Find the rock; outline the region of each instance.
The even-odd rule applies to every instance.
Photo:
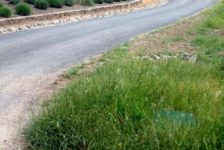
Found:
[[[188,58],[190,59],[187,61],[192,62],[196,62],[197,60],[197,55],[194,55]]]
[[[186,52],[182,54],[181,59],[188,61],[189,59],[192,55]]]
[[[171,59],[171,56],[165,55],[160,55],[160,56],[162,60],[166,60]]]
[[[154,55],[154,54],[150,57],[155,60],[160,60],[161,59],[158,55]]]
[[[140,58],[144,60],[149,58],[149,56],[143,56]]]

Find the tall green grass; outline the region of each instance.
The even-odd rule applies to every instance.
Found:
[[[202,52],[200,55],[200,60],[209,63],[220,63],[220,61],[223,61],[223,54],[221,57],[219,53],[224,51],[224,38],[223,34],[224,30],[224,2],[220,1],[218,5],[209,11],[205,13],[205,20],[197,26],[194,30],[196,34],[193,36],[195,36],[192,42],[192,45],[195,46],[199,47]]]
[[[224,130],[224,122],[223,118],[224,112],[224,94],[219,91],[223,92],[222,81],[219,70],[211,66],[200,63],[196,64],[181,62],[174,60],[162,63],[138,60],[125,53],[125,47],[117,50],[105,60],[111,60],[106,65],[100,68],[93,74],[81,77],[80,80],[74,82],[53,99],[54,103],[47,107],[45,107],[42,115],[34,121],[30,128],[26,132],[26,136],[33,149],[208,149],[223,148]],[[154,123],[153,114],[164,110],[171,110],[190,113],[194,115],[197,121],[197,125],[189,127],[178,127],[172,122],[168,122],[164,127]]]
[[[208,11],[207,17],[208,15],[206,22],[205,20],[205,24],[208,28],[219,29],[220,29],[224,27],[224,8],[223,10],[224,5],[224,1],[220,1],[219,3],[221,3],[213,9],[209,12]]]
[[[223,4],[219,4],[219,6],[210,11],[206,16],[205,20],[201,26],[194,29],[197,31],[193,38],[192,45],[200,48],[200,60],[195,63],[191,63],[175,59],[174,60],[153,62],[148,60],[142,60],[135,57],[128,53],[128,45],[116,49],[106,55],[102,60],[105,64],[97,69],[94,73],[82,76],[75,74],[80,79],[74,81],[58,94],[44,107],[41,115],[33,120],[30,125],[25,131],[25,135],[29,145],[29,149],[47,150],[52,149],[154,149],[186,149],[205,150],[224,149],[224,88],[223,84],[224,78],[224,64],[221,57],[217,54],[222,51],[223,43],[223,38],[217,34],[224,29],[220,19],[222,14]],[[160,122],[159,114],[162,112],[172,112],[182,114],[190,114],[195,122],[188,126],[184,126],[184,120],[180,126],[176,124],[176,120],[166,118]]]

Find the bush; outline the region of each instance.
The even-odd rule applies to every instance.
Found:
[[[15,8],[16,14],[26,16],[30,15],[32,13],[32,9],[31,8],[28,4],[24,3],[20,3],[18,4],[17,4]]]
[[[34,6],[36,6],[34,7],[42,10],[46,10],[47,9],[49,5],[47,1],[45,0],[35,0]]]
[[[15,5],[16,5],[21,1],[19,0],[9,0],[9,3]]]
[[[93,6],[94,4],[93,0],[81,0],[80,3],[81,5],[86,6]]]
[[[113,0],[104,0],[105,3],[113,3],[115,1]]]
[[[25,0],[23,1],[30,4],[34,4],[35,2],[35,0]]]
[[[5,18],[11,17],[12,13],[11,9],[10,9],[6,7],[0,7],[0,16],[3,17],[7,17]]]
[[[51,7],[58,8],[62,8],[63,4],[63,1],[61,0],[48,0],[49,6]]]
[[[94,0],[94,3],[99,4],[101,4],[105,1],[103,0]]]
[[[73,6],[75,2],[75,0],[64,0],[64,5],[69,6]]]

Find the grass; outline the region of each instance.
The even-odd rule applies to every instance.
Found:
[[[56,95],[43,108],[42,114],[34,119],[26,130],[25,135],[29,145],[29,149],[124,149],[224,149],[224,96],[223,92],[224,70],[224,65],[222,53],[223,41],[222,35],[224,28],[222,13],[224,9],[224,5],[220,3],[215,8],[202,14],[198,22],[193,24],[189,29],[182,31],[183,35],[178,34],[166,37],[170,34],[162,36],[155,42],[164,44],[156,47],[168,53],[172,52],[174,45],[178,48],[195,50],[193,52],[198,54],[199,58],[196,63],[187,62],[180,59],[171,59],[167,61],[152,61],[145,59],[140,59],[135,55],[146,55],[154,46],[146,47],[148,41],[151,41],[151,36],[147,34],[141,37],[132,43],[118,48],[106,54],[101,60],[104,64],[96,69],[94,73],[79,75],[76,67],[68,73],[70,78],[74,76],[79,79],[74,80],[66,88]],[[179,121],[182,116],[189,116],[193,124],[186,125],[186,120]],[[164,33],[163,31],[158,31],[153,35],[160,35]],[[143,47],[136,47],[135,42],[140,43]],[[168,117],[172,114],[177,115],[177,117]],[[173,27],[169,27],[167,32],[171,31]],[[135,48],[134,52],[129,50]],[[176,124],[180,121],[179,125]]]
[[[220,59],[222,61],[224,55],[222,55],[222,53],[224,50],[224,37],[222,36],[224,32],[224,15],[223,17],[224,11],[224,3],[222,3],[213,9],[207,12],[207,17],[205,21],[201,23],[194,29],[195,38],[196,39],[192,40],[192,45],[198,47],[201,51],[201,53],[199,55],[201,59],[201,61],[203,61],[215,63],[220,63]]]

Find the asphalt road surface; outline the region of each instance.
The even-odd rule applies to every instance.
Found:
[[[126,42],[134,36],[160,27],[175,22],[188,16],[190,16],[214,4],[217,0],[171,0],[165,5],[157,8],[121,15],[71,23],[37,29],[33,29],[24,31],[0,35],[0,119],[0,149],[11,149],[19,147],[17,133],[23,125],[27,117],[28,111],[31,106],[36,103],[37,99],[36,98],[38,91],[42,89],[56,78],[56,76],[69,67],[84,60],[85,59],[109,50],[114,47]]]

